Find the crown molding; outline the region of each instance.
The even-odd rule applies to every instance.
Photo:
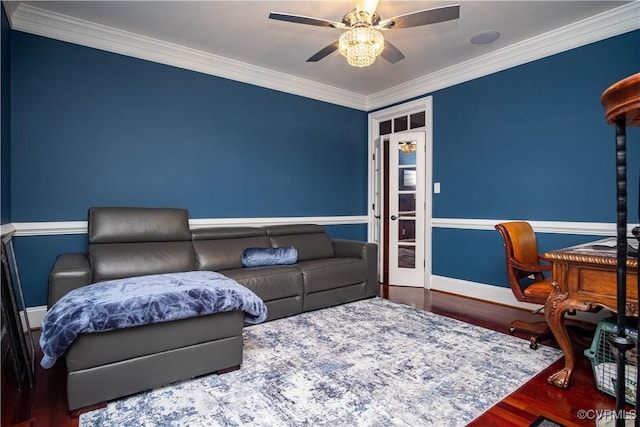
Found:
[[[464,82],[631,31],[640,29],[640,2],[635,1],[603,13],[506,47],[490,53],[373,94],[366,96],[309,80],[255,66],[198,50],[185,47],[41,9],[31,4],[3,0],[12,29],[102,50],[229,79],[364,111],[369,111],[397,103]]]
[[[640,28],[640,1],[636,1],[546,33],[506,47],[482,56],[452,66],[368,96],[367,103],[367,111],[383,107],[481,77],[592,43],[635,30]]]
[[[362,95],[328,85],[263,68],[198,50],[144,36],[42,9],[32,5],[19,2],[9,2],[4,0],[3,4],[11,6],[7,9],[12,29],[123,55],[177,67],[275,90],[294,94],[364,111],[366,105],[366,97]]]
[[[6,0],[2,0],[2,3],[4,7],[7,18],[11,27],[13,28],[13,26],[12,17],[16,10],[20,4],[19,2],[15,1]]]

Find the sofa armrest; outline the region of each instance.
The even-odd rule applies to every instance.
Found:
[[[374,243],[342,239],[332,239],[333,244],[336,257],[340,257],[359,258],[364,260],[367,265],[367,292],[368,296],[374,296],[378,294],[379,285],[378,282],[378,245]]]
[[[366,260],[371,254],[371,250],[375,250],[375,254],[377,258],[377,244],[360,241],[343,239],[331,239],[334,247],[335,256],[338,257],[360,258]]]
[[[64,295],[74,289],[90,284],[92,280],[92,273],[90,263],[86,254],[78,253],[61,254],[57,257],[49,277],[48,307],[50,307],[59,299]]]

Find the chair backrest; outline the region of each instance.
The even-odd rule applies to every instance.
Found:
[[[514,294],[519,301],[525,301],[526,299],[523,293],[523,289],[522,279],[533,274],[537,280],[543,280],[544,277],[540,271],[527,270],[524,266],[529,265],[533,267],[539,265],[539,256],[536,238],[534,230],[528,222],[519,221],[496,224],[495,227],[500,233],[503,239],[506,255],[507,272],[511,288]],[[518,266],[514,265],[514,260],[523,266]]]

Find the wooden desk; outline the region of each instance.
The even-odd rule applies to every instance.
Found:
[[[615,237],[592,242],[543,254],[552,264],[552,276],[554,283],[554,291],[549,297],[545,305],[545,317],[565,357],[565,365],[563,369],[549,376],[547,381],[554,386],[565,389],[569,387],[575,357],[572,344],[565,325],[565,313],[569,310],[592,311],[601,306],[612,311],[617,311],[616,287],[617,283]],[[627,258],[627,289],[626,316],[638,316],[638,297],[637,278],[638,262],[637,258]],[[611,249],[594,248],[594,245],[613,245]],[[628,242],[637,245],[630,238]]]

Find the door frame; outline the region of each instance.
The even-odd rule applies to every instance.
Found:
[[[410,129],[407,131],[425,131],[425,170],[423,174],[424,178],[425,198],[425,220],[424,229],[425,235],[424,244],[425,266],[424,270],[425,274],[423,286],[428,289],[431,287],[432,267],[432,215],[433,193],[433,125],[432,96],[427,96],[422,98],[395,106],[373,112],[368,114],[368,237],[369,241],[376,242],[375,235],[379,236],[379,252],[383,252],[384,244],[384,232],[375,229],[383,221],[377,221],[376,210],[384,216],[384,206],[375,207],[375,180],[384,177],[376,177],[375,162],[375,151],[376,141],[379,136],[379,123],[401,115],[425,111],[425,128]],[[379,283],[383,281],[383,259],[381,254],[378,261]]]

